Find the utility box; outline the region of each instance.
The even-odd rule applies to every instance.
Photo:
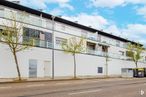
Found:
[[[134,68],[133,71],[133,76],[136,77],[141,78],[145,76],[146,76],[145,71],[146,73],[145,68]]]
[[[121,71],[122,77],[133,77],[133,69],[131,68],[122,68]]]

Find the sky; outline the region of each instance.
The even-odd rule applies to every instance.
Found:
[[[77,22],[86,26],[91,26],[96,29],[105,31],[106,32],[115,35],[134,41],[139,42],[145,45],[146,47],[146,0],[19,0],[22,5],[35,9],[43,9],[44,12],[57,16],[62,16],[62,18],[67,19],[71,21],[79,21]],[[15,0],[8,0],[11,1],[17,1]]]

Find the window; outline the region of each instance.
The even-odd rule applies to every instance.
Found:
[[[98,67],[98,73],[103,73],[103,67]]]
[[[66,43],[67,41],[67,39],[59,37],[56,37],[56,44],[61,45],[62,43]]]
[[[34,44],[37,46],[45,47],[49,48],[47,47],[52,47],[52,33],[44,32],[42,31],[29,28],[25,28],[24,26],[23,32],[24,30],[23,35],[23,41],[29,41],[30,38],[33,38],[34,40]]]
[[[95,43],[87,42],[87,49],[90,50],[95,50],[96,48],[96,44]]]

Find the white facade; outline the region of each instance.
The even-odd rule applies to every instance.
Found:
[[[69,25],[57,21],[56,20],[54,25],[52,20],[41,17],[43,16],[38,16],[28,13],[27,13],[23,22],[25,28],[29,28],[43,32],[43,34],[49,33],[50,36],[53,32],[54,32],[54,46],[55,50],[54,51],[54,74],[55,78],[72,78],[74,73],[73,55],[69,54],[68,54],[61,50],[62,49],[59,43],[61,41],[66,40],[72,37],[79,37],[83,36],[87,38],[85,42],[85,47],[86,51],[81,54],[76,54],[76,58],[77,66],[76,70],[77,72],[77,77],[92,77],[105,76],[106,72],[106,66],[105,68],[106,60],[105,62],[104,52],[105,48],[103,50],[103,46],[107,49],[110,57],[108,63],[108,75],[111,76],[121,76],[121,69],[124,68],[135,68],[135,65],[133,61],[127,60],[126,53],[127,48],[125,48],[127,43],[113,38],[102,35],[99,35],[98,32],[93,32],[77,27],[76,27]],[[17,53],[20,70],[23,78],[35,77],[38,78],[45,78],[43,77],[51,78],[52,76],[52,49],[50,45],[52,41],[46,42],[42,39],[47,39],[42,36],[41,38],[40,36],[40,41],[38,42],[39,47],[34,47]],[[17,76],[17,72],[16,67],[13,56],[8,46],[5,44],[0,43],[0,78],[16,78]],[[16,20],[20,21],[22,19],[20,19],[22,11],[21,11],[7,7],[1,5],[0,8],[1,8],[0,13],[0,25],[2,26],[4,22],[11,21],[10,12],[11,10],[15,12],[18,19]],[[139,62],[138,66],[146,69],[146,65],[145,54],[143,54],[143,59]],[[31,68],[30,65],[35,67],[31,67],[36,71],[30,71]],[[31,72],[35,73],[35,76],[31,76],[30,73]],[[99,68],[102,69],[99,73]],[[53,26],[54,26],[54,31],[52,30]],[[44,45],[45,42],[45,47]],[[47,47],[46,45],[47,42]]]

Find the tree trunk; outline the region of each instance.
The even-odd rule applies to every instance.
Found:
[[[108,77],[108,56],[106,52],[106,77]]]
[[[139,62],[135,62],[136,66],[136,68],[138,68],[138,64],[137,63]]]
[[[108,64],[106,59],[106,77],[108,77]]]
[[[21,81],[21,75],[18,62],[17,56],[15,51],[13,52],[14,58],[16,65],[18,76],[18,80]]]
[[[73,54],[74,60],[74,79],[76,79],[76,58],[75,54]]]

